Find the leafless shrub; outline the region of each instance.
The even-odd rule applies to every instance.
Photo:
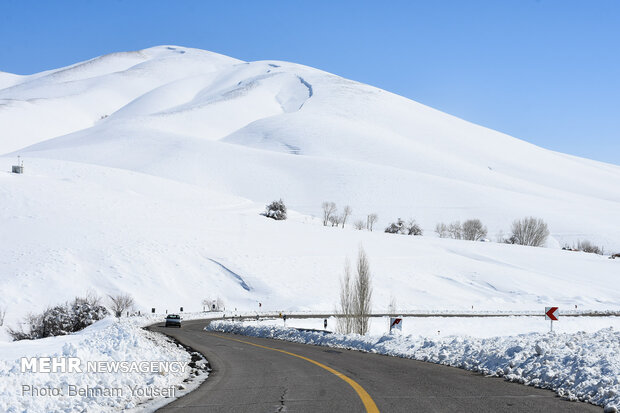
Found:
[[[487,233],[487,229],[482,223],[479,219],[471,219],[464,222],[462,226],[462,236],[464,240],[478,241],[486,237]]]
[[[117,318],[120,318],[124,312],[129,311],[133,308],[134,304],[134,300],[131,295],[123,293],[112,296],[114,295],[109,295],[110,303],[110,307],[112,311]]]
[[[336,215],[333,215],[329,217],[329,222],[333,228],[339,226],[341,219],[342,218]]]
[[[417,223],[414,219],[412,219],[408,221],[406,228],[407,232],[407,235],[419,236],[423,235],[423,231],[422,229]]]
[[[377,221],[378,220],[378,216],[376,213],[372,213],[367,216],[366,228],[370,231],[372,232],[373,230],[374,225]]]
[[[354,228],[358,230],[363,230],[365,227],[365,223],[363,220],[359,219],[354,222]]]
[[[333,202],[323,202],[322,204],[323,218],[323,225],[326,226],[331,222],[330,219],[333,215],[335,215],[337,211],[336,204]]]
[[[444,223],[437,223],[435,227],[435,233],[441,238],[445,238],[449,237],[448,226]]]
[[[519,220],[515,220],[512,225],[512,234],[508,242],[514,244],[539,247],[544,245],[549,234],[549,231],[546,223],[542,219],[531,217],[527,217]]]
[[[406,230],[406,226],[404,221],[402,219],[398,218],[399,219],[395,222],[391,223],[386,227],[384,231],[385,233],[398,234],[404,234]]]
[[[342,226],[343,229],[349,216],[351,216],[352,212],[352,208],[348,205],[344,207],[342,215],[340,219]]]

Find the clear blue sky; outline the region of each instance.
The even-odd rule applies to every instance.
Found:
[[[66,65],[110,52],[134,50],[161,44],[173,44],[210,50],[245,60],[279,59],[301,63],[386,89],[470,121],[498,130],[547,148],[620,165],[620,0],[548,0],[362,1],[133,1],[52,1],[0,0],[0,70],[20,74],[28,74]]]

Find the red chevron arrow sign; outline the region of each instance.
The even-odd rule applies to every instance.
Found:
[[[391,317],[390,320],[390,332],[394,329],[402,332],[402,318],[397,318]]]
[[[558,321],[559,312],[559,308],[557,307],[546,307],[545,310],[545,319],[547,320]]]

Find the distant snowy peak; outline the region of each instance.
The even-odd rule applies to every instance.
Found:
[[[14,74],[0,71],[0,90],[10,87],[16,84],[21,81],[24,77]]]
[[[244,62],[215,53],[196,49],[173,46],[159,46],[133,52],[113,53],[61,68],[26,76],[19,76],[6,73],[0,73],[0,119],[5,137],[0,142],[0,153],[11,152],[39,142],[89,128],[143,95],[157,88],[180,79],[206,75]]]

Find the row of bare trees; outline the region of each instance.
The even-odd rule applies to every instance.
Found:
[[[511,236],[506,239],[502,236],[500,242],[530,246],[543,246],[549,234],[548,226],[541,218],[526,217],[514,221],[511,228]],[[449,238],[476,241],[484,240],[488,233],[487,227],[478,219],[470,219],[463,222],[457,221],[447,224],[441,222],[436,225],[435,232],[440,238]],[[322,202],[323,226],[344,227],[347,221],[352,214],[352,208],[347,204],[339,215],[335,202]],[[423,230],[413,218],[407,222],[400,218],[390,224],[383,230],[387,233],[411,235],[423,235]],[[378,215],[373,213],[368,215],[365,222],[361,219],[355,220],[353,224],[356,229],[360,230],[365,229],[372,231],[378,219]]]
[[[203,307],[210,309],[207,311],[224,311],[225,309],[225,305],[224,301],[219,295],[216,299],[206,298],[202,300]]]
[[[435,231],[440,238],[448,238],[469,240],[476,241],[483,239],[487,236],[487,229],[479,219],[470,219],[461,224],[460,221],[455,221],[447,225],[444,223],[438,223],[435,228]]]
[[[321,209],[322,207],[322,220],[323,226],[331,225],[332,227],[336,227],[340,226],[344,228],[347,222],[352,215],[353,211],[351,206],[347,205],[344,207],[342,213],[339,213],[335,202],[322,202]],[[365,229],[372,231],[374,226],[378,219],[378,214],[373,213],[366,216],[366,220],[358,219],[353,224],[355,228],[359,230]]]
[[[547,225],[542,219],[533,217],[527,217],[513,221],[511,228],[511,235],[506,239],[501,231],[498,237],[498,242],[528,246],[534,246],[539,247],[544,246],[549,235],[549,230]],[[441,238],[449,238],[475,241],[484,240],[487,235],[487,229],[479,219],[471,219],[462,223],[459,221],[455,221],[449,224],[442,223],[438,223],[435,228],[436,234]]]
[[[578,240],[577,245],[573,244],[574,245],[565,244],[562,248],[563,250],[576,251],[580,251],[588,253],[592,253],[600,255],[604,255],[605,251],[604,247],[600,246],[594,244],[588,240]]]

